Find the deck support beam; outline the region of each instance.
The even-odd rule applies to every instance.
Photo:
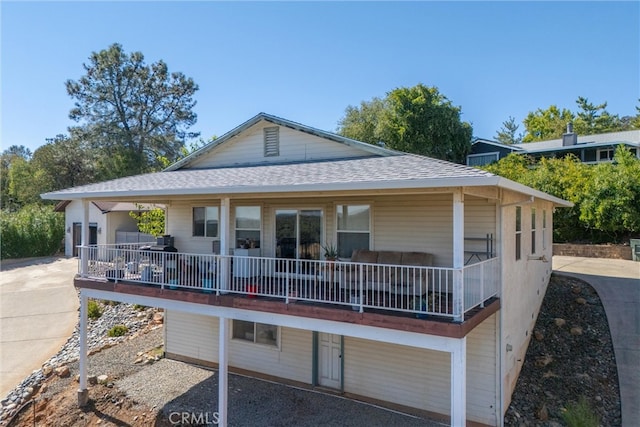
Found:
[[[88,298],[85,293],[81,289],[80,294],[80,316],[79,345],[79,378],[78,401],[78,406],[81,407],[85,406],[88,402],[87,375],[87,355],[88,351],[87,346],[87,335],[88,313]]]
[[[219,317],[219,356],[218,379],[218,426],[227,427],[228,403],[228,343],[229,319],[225,317]]]
[[[451,426],[466,426],[466,337],[458,339],[458,345],[451,353]]]

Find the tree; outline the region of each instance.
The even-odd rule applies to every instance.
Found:
[[[374,98],[370,101],[363,101],[359,107],[348,106],[345,115],[339,122],[338,132],[345,136],[376,145],[384,144],[387,148],[463,163],[471,147],[472,126],[460,120],[461,109],[452,105],[452,103],[434,87],[419,84],[409,88],[402,87],[389,92],[384,99]]]
[[[60,134],[55,137],[47,139],[48,143],[36,149],[31,162],[33,167],[45,176],[45,187],[39,189],[40,192],[48,192],[90,183],[96,180],[96,154],[79,140]]]
[[[143,233],[149,234],[155,236],[161,236],[165,231],[165,213],[163,209],[155,207],[144,211],[145,206],[140,204],[136,204],[138,211],[130,211],[129,216],[137,221],[138,230]]]
[[[574,115],[567,109],[560,110],[557,106],[552,105],[546,110],[539,109],[534,112],[530,112],[524,120],[526,132],[522,142],[527,142],[542,141],[551,139],[560,138],[566,130],[567,123],[574,121]]]
[[[12,209],[15,207],[13,198],[10,194],[9,188],[10,186],[10,172],[12,163],[16,162],[29,161],[32,155],[31,151],[23,145],[12,145],[1,153],[0,158],[0,201],[3,209],[8,208]]]
[[[66,82],[67,92],[76,103],[68,116],[81,125],[69,128],[72,138],[88,143],[103,154],[99,165],[101,178],[117,177],[157,170],[160,166],[159,158],[163,157],[173,161],[179,157],[185,138],[197,137],[197,133],[187,133],[187,129],[196,122],[197,116],[192,110],[196,103],[192,98],[198,87],[194,81],[178,72],[169,73],[167,65],[162,61],[147,65],[141,52],[134,52],[127,55],[120,44],[113,44],[108,49],[92,53],[87,64],[83,64],[86,74],[76,81],[70,80]]]
[[[620,118],[616,115],[612,115],[606,111],[607,102],[597,105],[595,105],[589,102],[587,98],[579,97],[576,102],[580,108],[575,119],[574,126],[574,131],[579,134],[586,135],[610,132],[616,130],[622,130]]]
[[[500,130],[494,138],[501,143],[510,145],[513,144],[518,144],[522,142],[523,136],[522,132],[516,135],[519,125],[515,123],[515,118],[510,116],[508,120],[504,122]]]

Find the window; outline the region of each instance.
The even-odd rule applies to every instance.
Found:
[[[219,234],[219,207],[193,207],[193,236],[212,237],[218,238]]]
[[[546,250],[547,246],[547,219],[546,210],[542,210],[542,244],[543,250]]]
[[[516,206],[516,218],[515,245],[515,259],[520,261],[521,257],[521,246],[522,224],[521,217],[522,209],[520,206]]]
[[[597,156],[598,161],[612,161],[614,157],[615,151],[616,150],[612,148],[608,148],[606,149],[599,149],[598,152],[598,158]]]
[[[534,254],[536,253],[536,209],[532,207],[531,212],[531,253]]]
[[[499,160],[499,152],[492,152],[494,153],[472,154],[467,156],[467,166],[481,166],[496,162]]]
[[[261,210],[259,206],[238,206],[235,210],[235,225],[236,247],[255,248],[260,248],[261,220]]]
[[[279,127],[274,127],[263,128],[264,143],[264,157],[274,157],[279,156]]]
[[[233,320],[233,338],[260,344],[268,345],[278,347],[278,326],[274,325],[237,320]]]
[[[370,245],[370,205],[337,205],[337,244],[339,257],[350,258],[354,249],[369,249]]]

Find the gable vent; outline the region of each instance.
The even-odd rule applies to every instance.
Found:
[[[267,157],[279,156],[279,127],[274,127],[263,128],[264,136],[264,156]]]

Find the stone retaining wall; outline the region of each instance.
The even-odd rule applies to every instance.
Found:
[[[627,245],[598,245],[576,244],[553,244],[553,255],[568,256],[603,258],[621,259],[628,260],[632,260],[631,248]]]

